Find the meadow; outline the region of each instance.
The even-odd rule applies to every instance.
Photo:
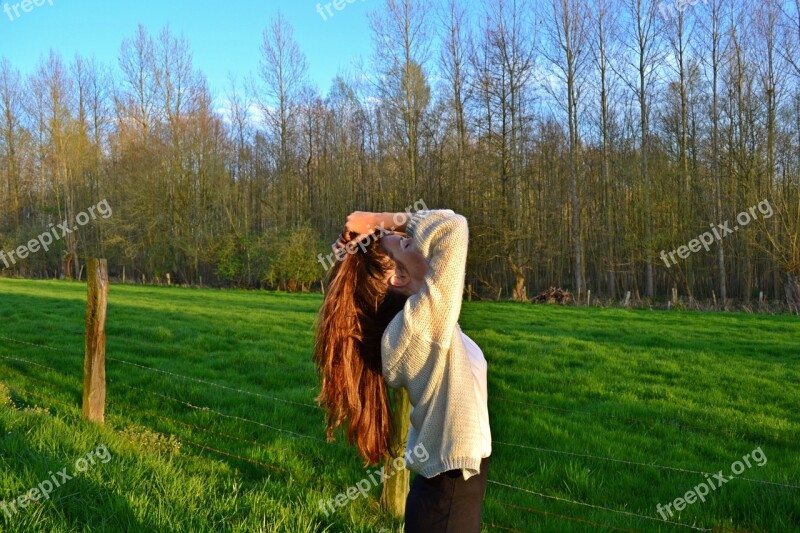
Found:
[[[98,425],[81,420],[85,284],[0,278],[0,500],[7,504],[104,446],[111,456],[107,462],[95,460],[48,495],[13,512],[0,510],[0,530],[12,532],[53,531],[246,532],[400,532],[403,523],[380,512],[379,487],[330,514],[320,505],[372,473],[340,433],[334,443],[325,442],[323,414],[313,401],[320,387],[311,356],[314,325],[321,295],[112,285],[109,292],[106,424]],[[460,325],[483,349],[489,365],[489,405],[494,445],[483,518],[485,531],[549,532],[620,531],[709,531],[789,532],[800,530],[800,320],[789,316],[539,306],[508,302],[464,302]],[[733,464],[747,456],[753,460],[739,475],[678,512],[673,505],[665,520],[657,511],[720,472],[727,477]]]

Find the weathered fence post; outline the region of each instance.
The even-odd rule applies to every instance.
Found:
[[[103,259],[93,259],[89,261],[87,291],[86,327],[83,398],[83,417],[103,424],[104,418],[106,389],[105,368],[105,331],[108,285],[107,261]]]
[[[405,456],[406,441],[410,423],[410,404],[407,393],[404,388],[390,390],[390,401],[392,405],[393,419],[393,438],[390,444],[391,453],[384,462],[384,473],[391,476],[385,483],[382,490],[381,501],[382,509],[399,518],[404,516],[406,499],[410,486],[410,472],[405,468],[398,470],[393,463],[394,458]]]

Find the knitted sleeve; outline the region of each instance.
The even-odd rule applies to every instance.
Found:
[[[397,387],[404,385],[404,378],[411,378],[430,368],[429,358],[446,352],[453,338],[462,303],[469,234],[466,218],[449,210],[430,210],[415,213],[407,225],[407,233],[412,239],[414,247],[427,259],[429,268],[420,291],[408,299],[402,312],[389,324],[382,340],[382,358],[384,378],[390,386]]]

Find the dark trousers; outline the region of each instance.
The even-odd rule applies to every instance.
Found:
[[[426,478],[419,474],[413,479],[406,502],[405,515],[405,533],[480,533],[483,502],[487,483],[489,456],[481,461],[480,474],[471,477],[465,481],[461,470],[453,470],[441,473],[431,478]]]

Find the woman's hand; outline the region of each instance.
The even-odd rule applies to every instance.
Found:
[[[377,213],[357,211],[348,215],[345,225],[345,231],[346,231],[358,234],[359,239],[375,231],[380,221],[380,217]]]
[[[356,211],[347,216],[343,232],[332,246],[333,251],[337,254],[345,252],[347,243],[351,241],[360,242],[371,237],[369,236],[376,232],[383,234],[390,231],[395,231],[404,232],[411,215],[405,212],[391,213],[376,213],[370,212]]]
[[[369,212],[356,211],[347,216],[346,222],[343,230],[336,242],[331,246],[336,255],[347,253],[347,244],[352,241],[359,242],[364,239],[366,239],[376,230],[376,226],[380,223],[378,220],[378,214]]]

